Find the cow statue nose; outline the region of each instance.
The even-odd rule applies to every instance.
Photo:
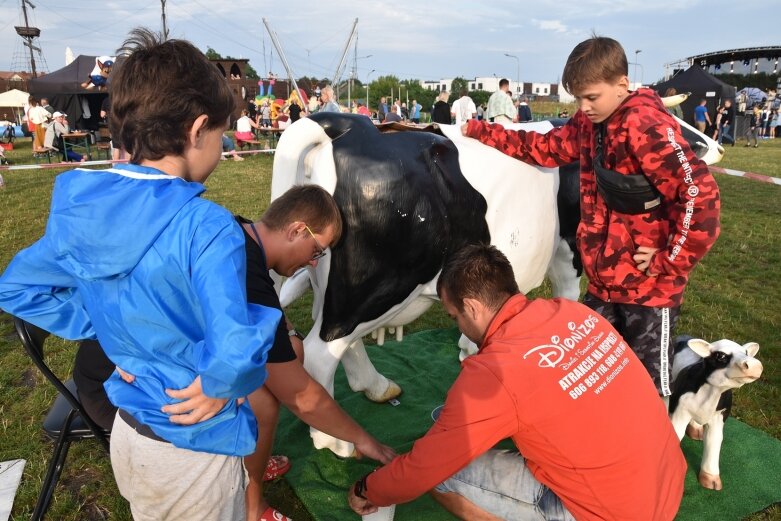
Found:
[[[752,360],[750,361],[745,361],[743,364],[743,368],[747,377],[758,379],[761,375],[763,371],[763,366],[761,362],[757,360]]]

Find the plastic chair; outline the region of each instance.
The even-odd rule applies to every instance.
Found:
[[[63,383],[46,363],[44,357],[44,345],[49,333],[14,316],[15,328],[26,351],[38,368],[59,393],[43,422],[43,429],[46,435],[54,441],[54,448],[37,502],[31,518],[34,521],[42,519],[48,508],[62,470],[71,443],[79,440],[96,438],[107,452],[109,451],[109,433],[97,425],[89,416],[79,401],[76,386],[72,379]]]

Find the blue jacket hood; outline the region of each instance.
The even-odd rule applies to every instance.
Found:
[[[61,265],[80,278],[90,280],[124,275],[133,269],[161,233],[185,204],[205,191],[203,185],[165,174],[158,170],[128,163],[105,170],[76,169],[57,176],[46,235],[53,238],[52,246]]]

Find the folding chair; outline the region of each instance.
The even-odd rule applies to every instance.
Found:
[[[37,521],[42,519],[48,508],[62,470],[71,442],[85,439],[96,438],[108,453],[109,447],[109,433],[97,425],[88,415],[79,400],[75,383],[71,380],[63,383],[44,361],[44,344],[49,333],[21,319],[15,317],[14,322],[16,330],[26,351],[38,368],[57,390],[58,395],[43,423],[43,429],[46,435],[54,441],[54,448],[31,520]]]

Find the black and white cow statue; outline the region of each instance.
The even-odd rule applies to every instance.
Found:
[[[579,180],[577,163],[560,169],[545,169],[528,165],[460,134],[460,128],[448,124],[420,129],[398,125],[384,125],[379,128],[363,115],[320,113],[292,124],[282,135],[274,155],[272,200],[296,184],[315,183],[332,193],[343,216],[343,238],[317,266],[298,273],[282,285],[281,302],[286,305],[312,286],[314,325],[304,342],[306,370],[333,394],[333,376],[341,360],[352,390],[364,392],[372,401],[383,402],[400,395],[400,387],[375,370],[365,351],[361,337],[384,327],[402,327],[424,313],[436,299],[436,279],[447,258],[465,244],[490,241],[510,259],[520,290],[527,292],[541,284],[547,274],[555,295],[577,300],[579,293],[580,258],[575,253],[575,234],[579,220]],[[328,447],[340,456],[350,456],[353,446],[312,430],[316,448]],[[696,134],[703,157],[720,147],[702,134]],[[554,127],[550,122],[524,124],[523,128],[545,132]]]
[[[699,483],[707,489],[722,490],[722,484],[719,468],[719,458],[723,435],[724,424],[730,413],[732,402],[732,390],[754,381],[760,377],[763,369],[761,362],[755,358],[760,346],[753,342],[742,346],[730,340],[723,339],[711,344],[704,340],[680,336],[676,341],[672,372],[672,393],[669,400],[670,417],[679,439],[683,437],[689,425],[694,438],[703,438],[703,456],[699,473]]]

